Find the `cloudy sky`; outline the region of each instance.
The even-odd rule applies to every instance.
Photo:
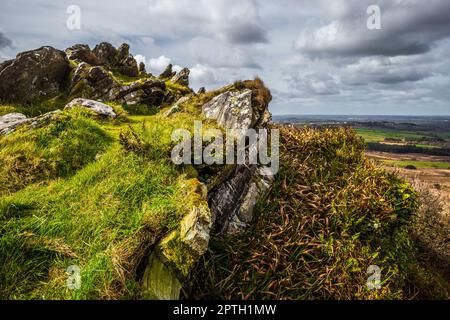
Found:
[[[97,42],[108,41],[117,46],[124,42],[130,43],[133,55],[146,63],[148,71],[157,74],[169,63],[191,68],[191,83],[194,88],[205,86],[210,89],[240,79],[260,76],[270,88],[274,97],[271,108],[273,114],[353,114],[450,115],[450,0],[282,0],[278,1],[260,0],[148,0],[134,1],[112,0],[103,1],[73,0],[2,0],[0,14],[0,61],[12,58],[19,52],[47,45],[62,49],[77,43],[87,43],[93,48]],[[371,4],[381,7],[381,30],[368,30],[367,25],[367,9]],[[71,30],[66,25],[71,13],[67,8],[76,4],[81,10],[81,28]]]

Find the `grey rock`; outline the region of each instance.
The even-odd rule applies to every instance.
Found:
[[[94,66],[99,65],[102,63],[100,61],[97,57],[91,50],[89,46],[84,44],[77,44],[73,46],[66,49],[66,52],[68,59],[87,63]]]
[[[199,88],[199,90],[197,92],[197,94],[202,94],[206,92],[206,91],[205,87],[203,87]]]
[[[235,165],[228,171],[221,183],[208,192],[208,199],[216,231],[221,234],[235,234],[241,232],[253,222],[254,218],[254,210],[258,202],[263,200],[274,181],[274,175],[267,172],[268,168],[258,165]]]
[[[0,117],[0,134],[3,135],[7,134],[13,131],[18,127],[23,124],[29,122],[29,119],[24,115],[20,113],[11,113]]]
[[[177,72],[173,72],[172,68],[173,68],[172,64],[169,64],[165,69],[159,76],[160,79],[170,79],[177,74],[175,73]]]
[[[103,66],[90,67],[89,65],[81,63],[74,72],[69,96],[73,98],[79,97],[101,101],[116,101],[120,103],[126,103],[131,105],[140,103],[155,106],[160,106],[164,101],[166,94],[166,87],[164,82],[156,79],[145,79],[137,80],[129,84],[123,85],[116,81],[110,73]]]
[[[115,63],[111,65],[112,70],[116,70],[122,74],[131,77],[137,77],[139,74],[139,68],[137,63],[133,56],[129,52],[130,46],[124,42],[117,50],[116,59]]]
[[[188,101],[191,97],[190,95],[182,97],[173,105],[173,106],[164,113],[164,116],[168,117],[174,113],[179,112],[181,109],[181,104],[182,104]]]
[[[27,118],[26,116],[20,113],[12,113],[1,116],[0,117],[0,125],[8,124],[9,123],[18,121],[23,120]]]
[[[180,234],[180,240],[185,244],[199,257],[203,255],[207,250],[210,238],[210,232],[212,225],[211,218],[209,214],[204,212],[201,207],[194,207],[190,213],[190,214],[184,217],[181,223]]]
[[[99,115],[106,116],[113,118],[115,118],[116,114],[113,109],[109,106],[100,102],[88,99],[78,98],[73,100],[65,106],[65,109],[69,109],[73,108],[77,106],[81,106],[89,109],[93,111]]]
[[[70,65],[65,53],[51,47],[42,47],[35,50],[19,53],[15,59],[2,64],[2,68],[0,72],[0,101],[4,102],[21,103],[26,103],[53,97],[60,93],[65,80],[70,70]]]
[[[113,65],[116,61],[116,49],[111,44],[106,42],[103,42],[99,44],[93,49],[93,52],[97,58],[98,58],[101,65]]]
[[[56,114],[60,112],[60,110],[56,110],[51,112],[50,112],[38,117],[31,118],[27,118],[22,114],[18,113],[8,114],[0,118],[0,135],[6,135],[11,133],[15,131],[16,129],[25,125],[29,125],[30,129],[41,127],[49,123],[52,118]]]
[[[216,120],[218,124],[227,129],[235,129],[235,137],[239,137],[241,133],[255,125],[257,118],[253,111],[251,97],[252,99],[252,90],[245,90],[237,92],[228,91],[217,96],[207,103],[202,106],[202,111],[206,118]]]
[[[188,68],[184,68],[171,78],[171,82],[185,86],[189,86],[189,77],[190,71]]]
[[[220,234],[234,234],[239,233],[250,225],[254,220],[256,204],[264,199],[274,182],[274,175],[269,168],[258,164],[245,163],[226,166],[216,178],[209,184],[208,201],[214,223],[214,231]],[[242,91],[229,91],[222,93],[203,105],[202,110],[205,117],[214,120],[225,129],[231,129],[233,138],[240,139],[250,129],[259,129],[267,124],[271,114],[267,111],[267,106],[253,107],[252,102],[252,91],[247,89]],[[250,146],[247,145],[246,152],[248,156]]]
[[[140,62],[139,65],[139,67],[138,67],[140,74],[141,72],[144,73],[146,72],[146,67],[144,62]]]

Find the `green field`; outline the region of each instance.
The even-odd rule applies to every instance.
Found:
[[[419,141],[423,139],[423,135],[414,132],[406,131],[397,131],[391,130],[375,129],[357,128],[356,130],[358,134],[364,138],[366,142],[382,142],[386,139],[384,138],[401,139],[415,140]]]
[[[450,163],[444,162],[430,162],[412,161],[390,160],[382,160],[383,163],[390,166],[395,166],[399,167],[404,168],[409,165],[413,165],[414,166],[418,169],[442,169],[446,170],[450,169]]]

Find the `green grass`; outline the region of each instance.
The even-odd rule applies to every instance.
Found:
[[[72,111],[67,111],[53,116],[53,120],[46,126],[33,130],[27,128],[19,129],[16,133],[0,138],[0,161],[2,165],[0,169],[0,195],[18,190],[32,183],[36,183],[47,180],[71,175],[92,161],[98,154],[103,152],[112,141],[107,133],[99,124],[89,117],[90,113],[79,109]]]
[[[446,162],[436,162],[414,161],[410,161],[390,160],[382,160],[382,164],[383,163],[390,166],[395,166],[403,168],[409,165],[412,165],[419,169],[439,169],[450,170],[450,163]]]
[[[385,138],[402,139],[416,140],[420,141],[423,136],[414,132],[400,131],[389,130],[375,129],[359,128],[355,130],[359,133],[357,134],[363,137],[366,142],[383,142]]]
[[[29,117],[35,117],[57,109],[63,109],[67,102],[63,95],[56,97],[43,101],[39,103],[35,103],[24,105],[15,104],[5,105],[0,105],[0,116],[10,113],[16,112],[21,113]]]
[[[170,160],[170,151],[175,143],[171,141],[172,130],[180,128],[193,129],[193,120],[201,118],[198,105],[205,98],[198,97],[184,107],[192,112],[181,112],[168,118],[160,114],[123,117],[119,120],[109,121],[97,119],[90,114],[76,109],[65,112],[48,126],[30,131],[22,130],[0,138],[0,157],[3,167],[0,172],[3,193],[0,197],[0,299],[67,299],[138,298],[140,294],[138,267],[155,243],[178,226],[180,219],[189,212],[193,200],[189,198],[189,189],[196,184],[186,184],[186,180],[196,175],[193,169],[176,167]],[[81,290],[69,290],[66,285],[67,278],[66,269],[74,264],[81,268]],[[142,150],[134,148],[137,139]]]

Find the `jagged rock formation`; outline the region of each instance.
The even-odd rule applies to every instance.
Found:
[[[152,78],[140,79],[125,85],[116,80],[104,67],[98,66],[93,67],[84,62],[79,64],[73,73],[69,90],[69,97],[80,97],[104,101],[116,101],[120,103],[134,104],[143,103],[150,105],[157,106],[162,104],[166,96],[166,86],[164,82]]]
[[[195,180],[198,185],[197,191],[201,200],[182,221],[179,228],[160,241],[150,257],[144,277],[144,297],[154,299],[177,299],[185,278],[189,275],[198,260],[207,250],[210,237],[214,231],[221,234],[235,234],[241,232],[253,222],[255,208],[258,202],[263,200],[274,181],[274,175],[269,168],[256,164],[237,164],[224,167],[207,187]],[[247,89],[242,91],[229,90],[217,96],[202,106],[203,113],[206,117],[217,121],[218,124],[228,129],[240,129],[259,128],[267,125],[267,104],[256,106],[252,98],[257,92]],[[177,112],[182,104],[188,102],[194,96],[185,96],[175,103],[164,115],[168,116]]]
[[[189,77],[190,71],[188,68],[184,68],[171,78],[171,82],[185,86],[189,86]]]
[[[99,44],[92,50],[86,44],[77,44],[68,48],[64,53],[49,46],[19,54],[16,59],[7,61],[0,64],[0,101],[7,103],[25,103],[34,102],[60,96],[66,96],[71,99],[78,98],[92,99],[102,101],[112,101],[129,104],[146,104],[150,106],[161,106],[165,103],[169,104],[181,97],[178,93],[167,90],[165,81],[176,77],[176,83],[187,87],[189,83],[189,70],[185,68],[178,75],[172,72],[171,67],[167,69],[167,79],[159,80],[145,72],[145,64],[138,65],[135,59],[130,53],[128,44],[123,44],[117,49],[109,43],[104,42]],[[121,80],[120,75],[131,77],[130,81]]]
[[[79,62],[85,62],[93,66],[102,65],[102,64],[99,58],[93,53],[88,45],[81,44],[77,44],[73,46],[66,49],[66,53],[69,60],[73,60]]]
[[[25,103],[43,99],[57,95],[63,88],[65,80],[70,70],[70,64],[64,52],[55,49],[51,47],[41,47],[40,49],[19,53],[15,59],[4,62],[0,65],[0,101],[4,102]]]
[[[173,68],[172,64],[169,64],[166,68],[159,76],[160,79],[170,79],[177,74],[175,73],[177,72],[173,72],[172,68]]]
[[[189,87],[189,69],[185,68],[175,74],[170,64],[158,78],[145,74],[145,64],[138,65],[129,52],[129,47],[126,43],[116,49],[110,43],[99,43],[92,51],[87,45],[78,44],[71,47],[64,52],[48,47],[20,54],[15,60],[8,61],[0,65],[0,100],[7,102],[33,102],[57,96],[66,103],[65,108],[84,107],[101,116],[116,118],[116,112],[105,103],[110,101],[131,105],[140,103],[161,108],[172,105],[164,114],[169,117],[177,112],[196,109],[196,117],[201,118],[201,114],[225,129],[238,129],[230,138],[239,139],[246,129],[264,128],[270,118],[267,110],[270,93],[266,93],[267,98],[261,98],[261,91],[267,90],[261,82],[243,83],[239,86],[231,85],[217,91],[208,92],[202,87],[196,95]],[[263,199],[273,182],[273,175],[262,165],[247,163],[223,166],[214,172],[210,182],[204,184],[197,178],[186,181],[186,198],[194,202],[185,204],[187,210],[178,227],[157,242],[150,256],[143,281],[143,298],[176,299],[186,278],[206,251],[213,231],[223,234],[238,233],[252,223],[256,204]],[[14,113],[0,117],[0,135],[10,133],[20,127],[29,125],[33,128],[45,125],[61,112],[57,110],[38,117],[28,118],[24,114]]]
[[[245,229],[254,219],[254,209],[257,203],[262,200],[274,182],[274,174],[267,168],[261,165],[253,164],[235,164],[225,168],[208,194],[208,199],[214,219],[216,232],[224,234],[231,234],[238,233]],[[218,124],[227,129],[231,128],[235,139],[241,139],[246,130],[262,128],[267,124],[268,120],[266,115],[267,105],[257,108],[252,102],[252,90],[247,89],[242,91],[227,91],[217,96],[202,107],[203,114],[208,118],[216,120]]]
[[[218,124],[227,129],[248,129],[253,127],[256,122],[256,116],[252,108],[252,91],[247,89],[247,90],[235,92],[229,91],[217,96],[203,106],[202,111],[207,118],[216,120]]]
[[[138,70],[139,68],[139,73],[145,73],[146,71],[145,63],[144,62],[140,62],[139,65]]]
[[[204,87],[200,87],[197,92],[197,94],[202,94],[206,92],[206,88]]]

